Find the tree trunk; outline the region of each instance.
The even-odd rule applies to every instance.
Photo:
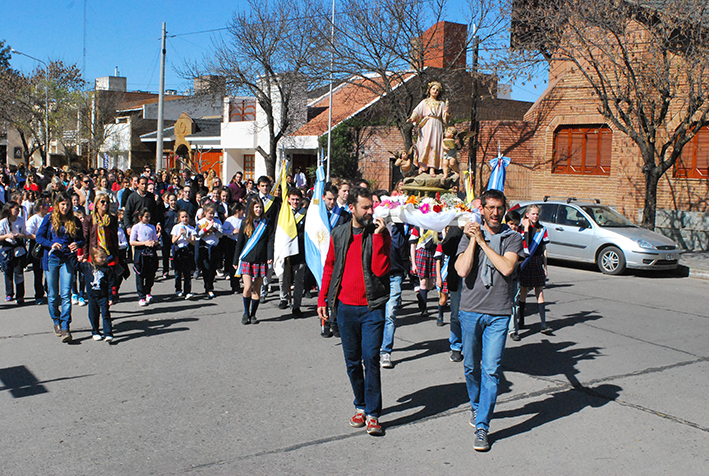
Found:
[[[645,177],[645,192],[643,214],[641,226],[650,230],[654,230],[656,221],[657,201],[657,189],[660,177],[654,167],[643,170]]]

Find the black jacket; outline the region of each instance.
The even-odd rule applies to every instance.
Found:
[[[152,193],[146,193],[145,196],[141,196],[139,192],[134,192],[129,197],[125,206],[123,221],[126,229],[130,228],[139,221],[134,215],[145,207],[150,211],[151,217],[150,224],[154,225],[161,224],[163,220],[164,208],[162,204],[158,206]]]
[[[273,241],[275,233],[271,230],[276,225],[270,220],[261,238],[253,249],[245,256],[243,261],[254,263],[265,263],[269,260],[273,260]],[[233,263],[237,267],[239,263],[239,257],[244,247],[250,238],[244,235],[245,224],[243,221],[237,237]]]
[[[454,292],[458,290],[460,283],[460,278],[455,268],[455,264],[457,260],[457,251],[459,243],[463,235],[463,232],[461,228],[456,226],[450,226],[445,238],[441,243],[442,250],[445,255],[449,256],[448,267],[448,274],[446,279],[449,291]]]
[[[374,274],[371,268],[373,253],[372,235],[373,229],[365,228],[362,233],[362,263],[367,302],[369,310],[383,308],[389,300],[390,288],[389,272],[380,278]],[[349,223],[333,229],[331,236],[334,247],[335,259],[327,299],[328,305],[333,316],[337,315],[337,303],[341,288],[342,276],[344,272],[346,256],[352,240],[352,225]]]

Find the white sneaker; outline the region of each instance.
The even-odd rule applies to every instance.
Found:
[[[185,295],[185,300],[191,300],[194,296],[194,294],[192,293],[187,293],[189,294]]]
[[[393,368],[393,365],[391,361],[391,355],[388,353],[382,353],[380,359],[381,357],[380,363],[382,368]]]
[[[179,297],[183,297],[183,292],[176,292],[176,296]]]
[[[77,294],[72,294],[71,301],[72,305],[77,305],[79,302],[79,298]]]
[[[102,336],[99,334],[93,334],[92,337],[94,341],[100,341],[102,340]]]
[[[107,336],[106,335],[104,339],[105,341],[111,343],[109,342],[113,341],[114,337],[110,335]]]
[[[149,305],[153,300],[153,296],[149,294],[146,297],[146,301]]]
[[[224,278],[225,275],[223,271],[221,270],[217,270],[216,272],[216,276],[221,279]]]
[[[144,299],[140,299],[138,305],[142,307],[149,305],[148,304],[148,302]]]

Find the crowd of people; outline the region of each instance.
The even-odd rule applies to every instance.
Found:
[[[340,337],[357,409],[349,424],[376,436],[383,432],[378,420],[382,409],[380,368],[394,368],[392,357],[397,317],[402,307],[402,289],[407,279],[413,286],[421,317],[428,317],[428,293],[437,288],[436,324],[443,326],[446,312],[450,311],[450,361],[463,362],[473,415],[469,424],[476,428],[475,450],[488,450],[487,433],[495,402],[505,338],[520,340],[519,328],[524,327],[525,302],[529,288],[535,291],[544,333],[552,333],[545,320],[543,289],[546,278],[546,232],[538,220],[538,208],[530,207],[524,217],[507,209],[506,197],[500,191],[487,191],[474,203],[483,218],[464,227],[450,226],[442,233],[372,218],[374,209],[386,190],[371,190],[366,180],[354,184],[340,179],[326,184],[321,197],[315,197],[300,169],[288,177],[285,197],[267,176],[246,180],[238,171],[226,186],[214,172],[205,173],[154,171],[147,167],[140,173],[101,169],[83,173],[67,170],[6,170],[0,173],[0,200],[3,204],[0,226],[0,261],[5,278],[5,302],[25,305],[24,269],[32,267],[35,305],[47,305],[56,335],[71,343],[72,306],[87,307],[93,340],[112,342],[114,338],[110,309],[120,298],[121,284],[133,274],[140,307],[153,305],[152,290],[156,277],[173,278],[175,299],[197,299],[192,280],[202,278],[204,299],[215,299],[215,279],[227,279],[232,294],[241,293],[243,301],[242,325],[258,324],[257,311],[276,283],[273,268],[275,231],[284,200],[296,222],[300,253],[286,258],[279,281],[278,308],[300,319],[303,298],[318,292],[317,308],[321,337]],[[320,290],[303,257],[305,215],[309,203],[316,198],[324,202],[331,240]]]

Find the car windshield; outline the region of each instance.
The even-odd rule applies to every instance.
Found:
[[[582,206],[581,208],[591,217],[592,217],[597,224],[602,227],[636,227],[636,225],[614,210],[604,206]]]

